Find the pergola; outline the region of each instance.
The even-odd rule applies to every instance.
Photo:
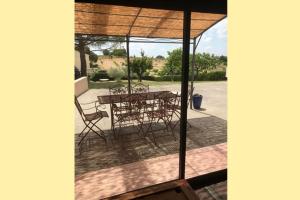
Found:
[[[186,129],[187,115],[188,86],[189,76],[189,56],[191,41],[193,46],[191,92],[193,87],[194,55],[202,34],[215,24],[227,16],[227,0],[203,0],[193,1],[189,0],[185,1],[179,0],[97,0],[93,1],[83,0],[75,0],[75,33],[83,35],[112,36],[119,36],[126,37],[128,76],[128,91],[130,94],[130,78],[129,55],[129,42],[140,42],[137,40],[130,41],[131,37],[151,38],[150,42],[167,43],[183,43],[182,68],[181,97],[180,139],[179,179],[184,178],[185,174]],[[166,39],[174,39],[172,41]]]

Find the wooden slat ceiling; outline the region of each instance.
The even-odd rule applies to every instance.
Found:
[[[183,22],[183,11],[174,11],[143,8],[110,5],[86,3],[75,3],[75,33],[80,34],[105,35],[106,36],[123,36],[128,35],[134,37],[157,38],[182,38],[183,30],[182,32]],[[191,38],[196,37],[226,16],[222,14],[198,13],[194,12],[192,13],[191,28]]]

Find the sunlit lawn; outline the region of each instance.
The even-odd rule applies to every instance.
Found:
[[[127,80],[123,80],[118,82],[116,81],[104,81],[96,82],[90,81],[89,84],[89,88],[92,89],[109,88],[115,85],[122,84],[126,85],[128,82]],[[177,82],[165,81],[153,81],[143,80],[142,83],[151,86],[169,85],[172,84],[179,84],[182,82],[175,81]],[[139,81],[135,80],[134,80],[130,82],[132,83],[136,83]]]

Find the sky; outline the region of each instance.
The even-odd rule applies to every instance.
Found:
[[[203,52],[212,53],[216,55],[223,55],[227,56],[227,18],[226,18],[221,21],[209,29],[203,34],[198,46],[196,50],[196,53],[200,52],[202,53]],[[167,52],[177,48],[181,48],[183,44],[174,44],[154,43],[130,43],[130,56],[140,56],[140,53],[142,49],[144,51],[146,56],[151,56],[156,57],[157,55],[161,55],[165,57],[167,57],[168,53]],[[191,47],[192,49],[192,44]]]

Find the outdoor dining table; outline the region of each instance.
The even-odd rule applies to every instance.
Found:
[[[113,126],[114,122],[113,112],[113,108],[112,104],[116,103],[120,103],[123,98],[124,100],[124,97],[128,97],[128,95],[132,96],[139,95],[143,96],[144,100],[153,100],[159,97],[172,97],[177,94],[175,94],[169,91],[155,91],[151,92],[143,93],[123,94],[107,95],[105,95],[97,96],[98,100],[100,104],[110,104],[111,122],[111,126]],[[128,99],[130,99],[129,97]]]

